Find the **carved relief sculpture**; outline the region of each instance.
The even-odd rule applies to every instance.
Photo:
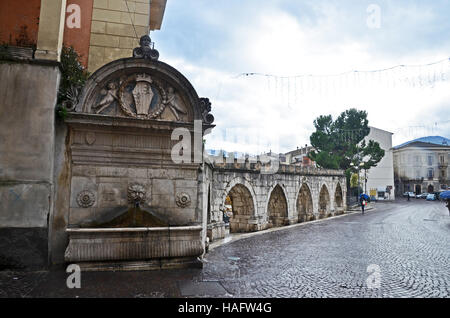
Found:
[[[137,75],[136,80],[136,85],[132,92],[134,99],[135,104],[136,112],[138,116],[144,115],[144,116],[148,115],[150,104],[154,96],[151,86],[152,81],[151,77],[144,74],[140,75]]]
[[[153,60],[158,60],[159,56],[159,52],[151,47],[151,38],[147,35],[145,35],[140,38],[140,47],[133,50],[133,57],[136,58],[141,58]]]
[[[211,103],[208,98],[200,98],[200,106],[202,114],[203,121],[208,124],[212,124],[214,121],[214,117],[211,113],[210,115],[211,109]]]
[[[123,112],[128,116],[143,119],[151,119],[158,118],[166,107],[165,101],[166,99],[166,93],[159,81],[153,80],[151,76],[147,74],[136,74],[138,75],[133,75],[124,80],[119,89],[119,104]],[[158,96],[154,93],[153,88],[157,91]]]
[[[77,202],[80,207],[84,208],[88,208],[94,205],[95,201],[95,194],[92,192],[88,190],[83,190],[85,191],[81,191],[77,196]]]
[[[133,184],[128,187],[128,202],[137,205],[139,205],[146,201],[146,191],[144,186],[139,184]]]
[[[179,114],[179,113],[186,114],[188,113],[177,103],[176,96],[173,87],[169,87],[168,89],[167,100],[163,102],[167,105],[174,115],[177,121],[181,121]]]
[[[101,100],[99,104],[94,106],[94,110],[95,109],[97,114],[101,113],[101,112],[107,108],[116,100],[118,100],[117,93],[117,87],[115,83],[112,82],[108,84],[108,89],[106,90],[102,90],[102,95],[106,96]]]
[[[191,201],[191,200],[190,196],[186,193],[178,193],[176,199],[176,203],[179,207],[184,208],[190,205]]]

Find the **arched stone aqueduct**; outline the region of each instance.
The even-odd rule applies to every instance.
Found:
[[[212,240],[223,238],[225,234],[225,228],[223,220],[223,212],[227,195],[231,200],[232,204],[233,216],[230,220],[230,232],[254,232],[273,227],[278,227],[325,218],[345,213],[346,181],[344,173],[340,171],[290,166],[281,166],[276,174],[262,174],[259,169],[254,169],[237,164],[223,164],[223,165],[211,167],[207,173],[206,184],[209,201],[207,221],[208,225],[208,237]]]

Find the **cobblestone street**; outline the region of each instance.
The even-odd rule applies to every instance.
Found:
[[[205,279],[219,279],[231,294],[252,297],[450,297],[450,234],[450,218],[444,204],[413,200],[412,202],[378,203],[375,211],[364,214],[356,214],[324,222],[316,223],[293,229],[271,233],[263,236],[247,239],[217,248],[207,257],[208,263],[204,275]],[[381,272],[381,288],[368,290],[366,280],[369,275],[366,268],[372,264],[379,265]],[[232,261],[236,257],[240,260]]]
[[[450,297],[450,218],[447,210],[442,202],[427,202],[423,200],[414,200],[407,202],[402,200],[395,203],[377,203],[375,209],[363,215],[356,213],[347,216],[302,225],[238,240],[215,248],[205,257],[205,267],[201,270],[182,270],[143,272],[115,272],[82,273],[82,288],[71,290],[66,287],[67,274],[63,270],[49,272],[25,273],[0,272],[0,297],[181,297],[185,296],[254,297]],[[379,265],[381,282],[380,288],[369,289],[366,282],[371,272],[367,272],[368,265]],[[211,288],[206,282],[221,288]],[[192,288],[184,288],[190,283]]]

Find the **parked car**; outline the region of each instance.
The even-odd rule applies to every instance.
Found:
[[[428,194],[428,196],[426,198],[427,201],[436,201],[436,195],[434,194]]]
[[[418,195],[417,194],[416,199],[426,199],[428,195],[428,193],[423,193]]]
[[[410,192],[405,192],[403,195],[403,197],[407,197],[408,195],[408,193],[409,193],[409,197],[411,198],[415,198],[416,196],[414,192]]]

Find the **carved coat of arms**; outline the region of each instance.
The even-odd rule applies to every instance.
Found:
[[[113,82],[109,83],[106,88],[102,93],[104,96],[102,100],[94,107],[95,113],[100,113],[111,105],[115,101],[117,101],[121,109],[127,116],[144,119],[153,119],[159,117],[164,110],[167,104],[167,93],[159,81],[155,80],[148,74],[136,74],[121,79],[119,85]]]
[[[166,100],[166,94],[165,90],[160,83],[147,74],[139,74],[137,75],[133,75],[124,80],[121,84],[118,95],[120,107],[128,116],[145,119],[153,119],[159,117],[167,105],[163,102]]]
[[[159,54],[152,46],[151,38],[147,35],[143,35],[140,41],[140,47],[133,49],[133,58],[127,61],[133,64],[133,70],[126,66],[126,70],[120,69],[111,70],[108,77],[104,75],[105,71],[96,76],[92,76],[84,91],[85,92],[77,106],[77,111],[82,112],[116,116],[124,115],[130,117],[141,119],[158,119],[166,121],[187,122],[199,114],[206,125],[214,123],[214,117],[211,113],[211,104],[208,98],[201,98],[193,102],[188,96],[192,93],[186,91],[189,87],[179,86],[175,82],[169,83],[165,77],[160,77],[158,60]]]

